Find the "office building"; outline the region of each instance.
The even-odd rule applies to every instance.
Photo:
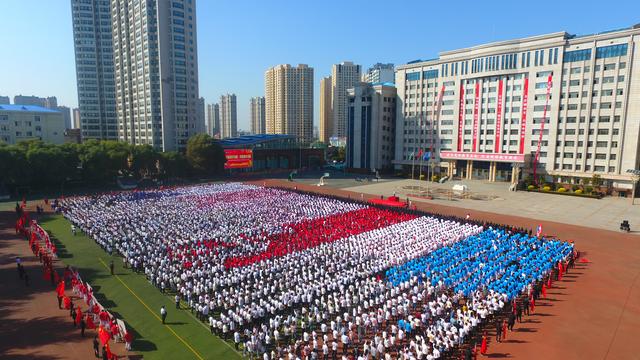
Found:
[[[73,127],[72,124],[71,110],[69,107],[63,106],[56,106],[54,107],[47,107],[58,111],[63,115],[63,116],[65,127],[65,129],[69,129]]]
[[[348,90],[349,115],[347,128],[346,165],[349,168],[367,169],[371,171],[381,170],[392,171],[395,148],[396,88],[388,84],[372,84],[362,82]]]
[[[207,131],[209,135],[215,138],[220,138],[220,121],[219,104],[207,104]]]
[[[36,106],[40,107],[47,108],[47,100],[48,99],[31,95],[33,96],[16,95],[15,97],[14,95],[14,101],[13,103],[17,105],[23,105]]]
[[[219,105],[220,117],[220,127],[221,125],[220,137],[221,139],[233,137],[237,137],[237,109],[236,94],[227,94],[221,96]]]
[[[64,136],[64,143],[73,143],[80,144],[82,139],[81,136],[81,130],[78,128],[73,128],[69,129],[65,129]]]
[[[494,181],[515,181],[532,172],[538,149],[537,174],[552,175],[574,183],[597,174],[615,189],[631,189],[630,177],[625,170],[639,168],[640,102],[633,100],[640,98],[640,57],[632,51],[640,46],[640,26],[592,35],[578,36],[562,32],[494,43],[441,53],[437,60],[415,61],[398,67],[396,74],[398,89],[395,164],[397,168],[411,166],[411,154],[430,147],[439,153],[437,168],[446,175],[467,178],[479,178]]]
[[[54,96],[50,97],[48,97],[44,99],[45,101],[45,107],[51,109],[57,109],[58,107],[58,102],[56,97]]]
[[[206,132],[205,105],[205,99],[201,97],[198,101],[197,108],[197,120],[198,118],[197,131],[199,133],[204,133]]]
[[[389,63],[387,64],[377,63],[370,67],[367,71],[363,76],[363,81],[370,83],[395,83],[395,75],[394,64]]]
[[[265,109],[265,97],[255,97],[250,100],[251,128],[252,134],[266,134]]]
[[[116,88],[116,97],[119,139],[134,144],[148,144],[164,151],[185,149],[188,138],[199,132],[198,107],[199,98],[198,79],[196,0],[150,1],[126,0],[112,0],[111,6]]]
[[[265,108],[266,134],[284,134],[293,135],[300,141],[304,143],[311,143],[313,135],[313,68],[303,64],[293,67],[288,64],[274,66],[265,72]]]
[[[73,112],[73,128],[76,129],[80,129],[81,127],[81,121],[80,112],[79,108],[74,108],[72,112]]]
[[[8,144],[15,144],[21,141],[37,139],[48,143],[59,144],[64,143],[64,135],[65,129],[63,116],[59,111],[35,105],[8,105],[4,104],[0,106],[0,140]]]
[[[347,132],[346,128],[348,113],[347,90],[354,87],[361,79],[361,66],[353,64],[352,62],[343,62],[340,64],[334,64],[332,67],[332,73],[331,77],[332,83],[332,104],[333,128],[332,135],[340,138],[345,137]]]
[[[83,139],[95,139],[118,140],[118,126],[116,108],[116,90],[115,85],[111,9],[109,0],[71,0],[74,43],[76,71],[78,102],[81,122],[79,126]]]
[[[0,96],[0,105],[5,104],[7,105],[10,104],[10,97],[6,96]]]
[[[319,130],[319,141],[328,144],[333,132],[332,99],[332,89],[331,85],[332,81],[330,75],[329,77],[325,77],[320,80],[320,98],[319,105],[320,109]]]

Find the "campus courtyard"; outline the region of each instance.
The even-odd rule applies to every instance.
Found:
[[[505,185],[468,182],[468,199],[447,193],[453,184],[429,184],[408,180],[385,180],[371,182],[346,178],[325,180],[326,186],[317,186],[318,179],[308,178],[291,182],[277,179],[256,180],[242,185],[213,184],[200,194],[199,186],[172,190],[111,194],[101,200],[88,198],[75,204],[72,219],[110,218],[113,213],[139,220],[142,213],[158,211],[158,224],[181,223],[173,214],[188,214],[196,218],[201,230],[218,231],[218,226],[206,225],[201,214],[224,214],[240,220],[241,228],[231,228],[224,233],[227,239],[198,242],[196,247],[171,245],[170,256],[180,256],[179,269],[203,266],[198,260],[212,259],[211,264],[225,265],[214,269],[217,274],[212,280],[258,268],[264,273],[275,269],[296,273],[297,253],[307,254],[315,266],[301,265],[301,270],[321,273],[349,259],[349,251],[336,252],[331,258],[315,258],[315,250],[344,244],[343,233],[353,233],[350,248],[369,242],[388,245],[373,257],[392,261],[377,276],[386,281],[402,281],[405,263],[418,245],[430,244],[429,234],[442,226],[430,223],[429,216],[451,220],[469,218],[471,224],[492,223],[532,231],[540,224],[544,235],[574,244],[581,253],[581,261],[548,288],[545,296],[538,299],[531,314],[518,323],[502,342],[496,342],[495,326],[488,324],[486,357],[529,359],[633,359],[636,353],[633,345],[640,323],[640,289],[638,282],[640,271],[640,244],[637,236],[617,231],[615,215],[608,216],[609,220],[597,222],[597,212],[622,214],[634,226],[638,216],[629,199],[583,199],[545,194],[509,192]],[[143,271],[133,271],[131,262],[125,269],[121,251],[108,252],[104,229],[118,234],[118,227],[92,227],[73,236],[68,219],[48,211],[37,218],[57,246],[58,256],[54,265],[61,270],[71,264],[94,287],[96,298],[113,314],[124,321],[134,336],[132,351],[124,351],[121,343],[113,343],[113,352],[130,358],[161,359],[169,357],[204,359],[230,359],[250,356],[243,343],[236,352],[232,337],[222,340],[222,330],[212,334],[208,323],[192,310],[187,299],[180,299],[180,311],[174,308],[174,290],[160,291],[160,283],[149,278],[155,265]],[[42,270],[27,241],[14,234],[12,209],[4,204],[2,215],[2,241],[0,271],[4,272],[2,321],[7,340],[0,350],[0,358],[82,359],[91,353],[91,335],[83,338],[72,324],[67,311],[55,307],[55,291],[42,276]],[[405,201],[408,196],[419,213],[388,213],[367,205],[367,200],[395,194]],[[249,229],[254,222],[258,219],[262,227],[294,220],[283,236],[270,237],[266,247],[261,246],[261,236]],[[16,255],[21,258],[32,278],[31,287],[23,286],[14,270]],[[470,241],[461,236],[445,241],[445,248]],[[168,321],[162,325],[159,310],[163,304],[169,311]],[[263,285],[262,276],[248,281],[246,289]],[[572,216],[562,211],[585,215],[583,222],[571,222]],[[334,272],[330,278],[317,277],[315,281],[338,280],[343,272]],[[428,255],[431,250],[421,250],[419,259],[438,261]],[[147,247],[149,255],[166,256],[156,247]],[[232,294],[227,284],[211,294]],[[461,233],[476,234],[474,229],[466,226],[458,228]],[[123,235],[137,228],[123,222]],[[31,200],[27,206],[30,210],[45,203]],[[109,275],[109,261],[115,262],[115,275]],[[224,312],[215,311],[214,317],[225,321]],[[455,223],[447,223],[441,230],[456,229]],[[462,261],[452,258],[449,264],[462,264],[473,259]],[[231,247],[229,241],[242,244],[243,249]],[[482,244],[484,235],[469,238]],[[283,283],[283,290],[300,291]],[[293,261],[289,264],[278,262],[279,257]],[[393,230],[385,235],[379,231],[386,227]],[[361,283],[364,288],[373,284],[368,280]],[[423,194],[430,194],[436,199],[425,199]],[[225,218],[215,215],[215,223]],[[40,339],[35,344],[26,337]],[[260,301],[275,299],[269,295]],[[299,191],[309,197],[299,198]],[[120,204],[130,204],[118,211]],[[233,235],[247,233],[233,240]],[[239,308],[229,307],[234,314]]]

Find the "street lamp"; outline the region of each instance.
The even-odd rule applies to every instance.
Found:
[[[640,179],[640,170],[634,169],[628,169],[626,172],[632,175],[632,192],[631,197],[632,201],[632,205],[634,205],[635,194],[636,186],[637,183]]]

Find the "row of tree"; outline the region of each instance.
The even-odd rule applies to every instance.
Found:
[[[36,140],[21,142],[15,145],[0,144],[0,186],[4,184],[8,189],[28,188],[35,190],[49,190],[58,188],[67,183],[78,183],[91,186],[114,183],[118,176],[141,178],[166,179],[216,176],[223,172],[225,159],[223,150],[208,134],[198,134],[189,139],[185,153],[172,151],[168,152],[161,152],[148,145],[136,145],[115,141],[107,141],[89,140],[81,144],[69,143],[61,145],[55,145]]]

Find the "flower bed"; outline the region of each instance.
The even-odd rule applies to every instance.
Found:
[[[531,189],[527,188],[526,191],[529,192],[533,192],[549,194],[554,194],[567,196],[571,196],[587,198],[600,199],[602,198],[602,195],[598,194],[597,195],[580,193],[575,192],[561,191],[553,191],[549,190],[547,191],[539,189]],[[565,188],[560,188],[563,189]]]

